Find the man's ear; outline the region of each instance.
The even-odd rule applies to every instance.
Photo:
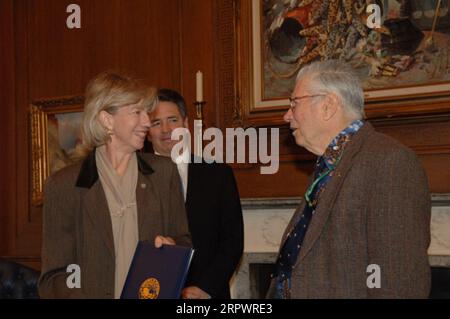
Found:
[[[189,128],[189,126],[188,117],[186,116],[183,120],[183,125],[185,128]]]
[[[326,96],[325,104],[324,102],[323,109],[323,119],[326,121],[330,120],[336,114],[338,110],[341,106],[340,99],[335,94],[331,93]]]
[[[98,116],[99,120],[102,125],[106,130],[111,131],[113,130],[113,125],[114,123],[113,116],[109,113],[103,110],[101,110]]]

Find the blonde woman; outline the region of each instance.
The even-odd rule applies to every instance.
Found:
[[[142,148],[149,128],[148,112],[152,110],[157,100],[154,90],[134,79],[106,71],[96,77],[87,85],[83,124],[83,144],[88,153],[83,162],[61,169],[47,180],[44,194],[42,272],[39,283],[40,296],[51,298],[119,298],[125,281],[138,240],[151,240],[158,248],[163,244],[191,245],[188,229],[180,179],[175,165],[168,159],[148,154],[142,154],[135,152]],[[69,288],[67,284],[68,273],[67,268],[71,264],[79,265],[81,273],[81,288]]]

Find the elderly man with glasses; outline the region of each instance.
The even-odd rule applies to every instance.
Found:
[[[290,102],[290,108],[284,116],[284,120],[289,123],[296,143],[318,156],[314,171],[300,207],[295,212],[282,238],[279,255],[268,294],[268,298],[427,298],[430,290],[430,270],[427,253],[430,240],[430,217],[431,205],[426,175],[416,155],[410,150],[393,139],[375,131],[371,124],[364,120],[364,97],[360,82],[347,65],[335,60],[311,63],[300,70]]]

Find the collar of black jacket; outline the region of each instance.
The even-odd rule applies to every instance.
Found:
[[[92,186],[99,178],[96,164],[95,155],[95,149],[91,152],[90,152],[83,162],[77,179],[76,186],[86,188],[91,188]],[[138,169],[143,175],[148,175],[153,173],[154,171],[150,165],[142,158],[139,152],[136,152],[137,155]]]

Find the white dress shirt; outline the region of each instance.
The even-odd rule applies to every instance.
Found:
[[[188,165],[190,161],[190,154],[188,151],[184,151],[183,153],[176,158],[175,163],[177,166],[178,171],[181,178],[183,194],[184,196],[184,200],[186,201],[187,190],[188,176]],[[155,151],[155,155],[163,156],[156,151]]]

